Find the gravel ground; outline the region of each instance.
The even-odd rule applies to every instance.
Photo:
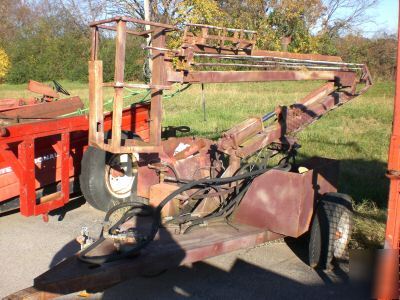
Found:
[[[346,283],[346,273],[317,272],[306,265],[301,258],[305,250],[292,242],[282,240],[277,242],[265,244],[252,249],[241,250],[187,266],[176,268],[153,278],[137,277],[90,297],[96,299],[179,299],[183,298],[204,299],[309,299],[352,299],[364,298]],[[32,285],[34,278],[66,257],[70,256],[80,248],[74,240],[79,234],[82,226],[87,226],[94,237],[98,234],[103,214],[79,200],[70,203],[70,208],[51,215],[48,223],[44,223],[40,217],[24,218],[18,212],[0,216],[0,259],[1,263],[0,276],[0,298]],[[75,298],[77,295],[69,295],[61,298]]]

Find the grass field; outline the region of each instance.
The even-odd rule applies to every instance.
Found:
[[[299,134],[299,141],[302,146],[299,152],[302,159],[316,155],[339,159],[341,164],[339,191],[352,195],[356,214],[351,248],[364,248],[379,247],[383,241],[388,184],[385,174],[392,118],[394,84],[390,82],[378,82],[367,93],[326,116]],[[203,122],[203,113],[201,105],[201,91],[199,86],[193,86],[172,98],[165,100],[165,111],[163,125],[189,125],[193,134],[215,139],[222,132],[250,116],[260,116],[272,110],[279,104],[290,104],[301,98],[314,88],[320,86],[322,82],[274,82],[272,83],[252,83],[224,85],[212,84],[205,86],[206,108],[207,121]],[[0,88],[0,97],[28,97],[28,92],[24,91],[26,85],[12,85],[2,84]],[[88,93],[86,84],[71,82],[62,82],[63,86],[74,95],[78,95],[87,103]],[[107,97],[112,94],[109,90]]]

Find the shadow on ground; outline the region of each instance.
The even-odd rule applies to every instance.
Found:
[[[301,282],[290,278],[295,271],[286,270],[289,274],[287,276],[264,269],[238,258],[228,272],[204,262],[194,263],[191,268],[184,266],[170,271],[156,278],[136,278],[120,284],[104,291],[101,295],[102,299],[180,299],[184,298],[197,299],[366,299],[368,295],[361,286],[358,287],[347,282],[314,284],[310,278],[302,278]]]

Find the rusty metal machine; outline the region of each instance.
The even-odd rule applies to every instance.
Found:
[[[259,50],[255,47],[256,32],[252,31],[197,24],[187,24],[182,33],[183,44],[177,49],[167,49],[166,42],[168,34],[179,29],[174,26],[124,17],[117,17],[92,23],[92,46],[89,64],[89,147],[83,156],[80,183],[85,199],[95,207],[106,211],[105,224],[100,237],[77,254],[35,279],[33,291],[39,295],[44,292],[51,295],[69,293],[80,290],[105,288],[137,274],[156,271],[196,261],[285,236],[298,237],[310,231],[316,233],[309,238],[309,246],[318,249],[310,258],[310,265],[327,267],[333,259],[344,255],[351,228],[351,199],[337,192],[338,163],[334,160],[316,157],[299,165],[295,161],[298,145],[295,134],[330,111],[346,103],[365,92],[373,83],[366,65],[343,62],[340,57]],[[321,80],[324,84],[301,100],[289,106],[279,106],[272,112],[247,119],[225,132],[216,141],[188,135],[177,137],[162,133],[175,133],[175,129],[162,130],[162,95],[174,84],[189,84],[288,81]],[[144,37],[151,35],[151,44],[144,47],[152,53],[152,75],[150,84],[139,84],[125,81],[124,74],[126,38],[128,34]],[[151,90],[151,100],[145,117],[149,125],[145,134],[138,136],[122,129],[123,96],[124,88],[143,88]],[[116,31],[115,77],[113,82],[103,82],[103,63],[98,58],[100,29]],[[103,88],[114,88],[114,95],[111,130],[104,130]],[[151,25],[151,31],[134,31],[130,23]]]

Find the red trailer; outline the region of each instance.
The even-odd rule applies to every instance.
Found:
[[[0,213],[19,208],[22,215],[29,216],[42,214],[46,216],[48,212],[64,205],[69,201],[70,194],[79,191],[79,181],[80,167],[82,156],[88,143],[88,128],[89,124],[87,115],[68,117],[47,117],[43,115],[38,119],[7,119],[7,124],[0,124]],[[144,140],[148,140],[149,136],[148,119],[149,109],[148,105],[142,104],[124,110],[122,116],[122,126],[124,130],[136,132]],[[111,129],[111,115],[105,115],[105,130]],[[42,104],[55,114],[48,104]]]

